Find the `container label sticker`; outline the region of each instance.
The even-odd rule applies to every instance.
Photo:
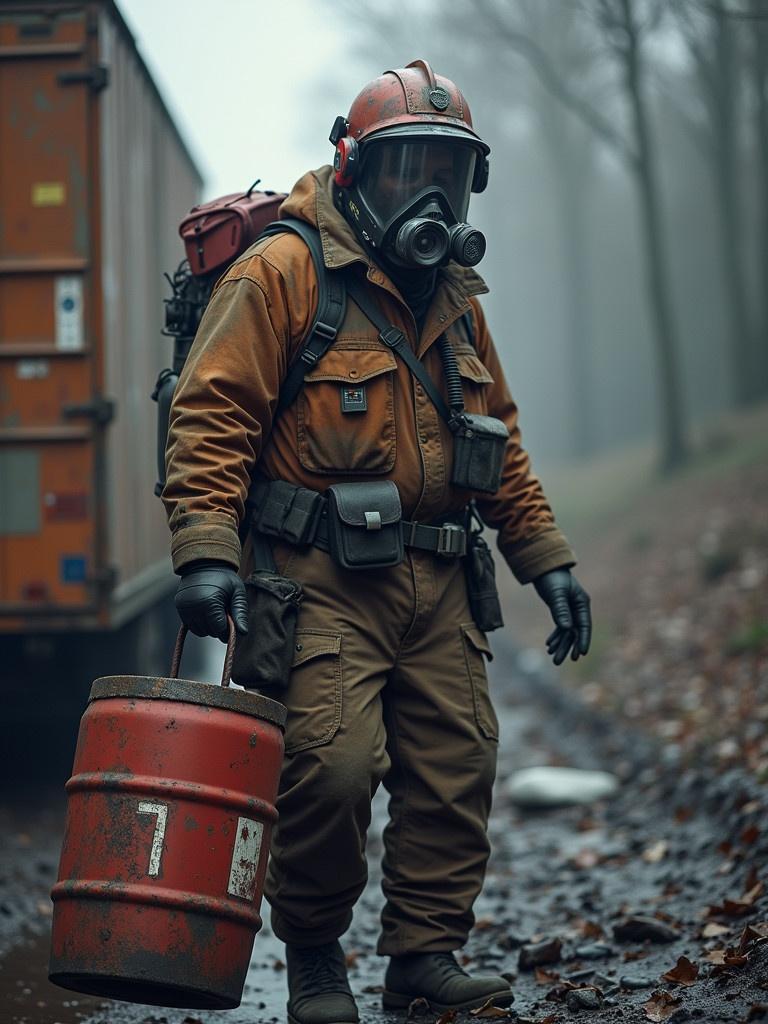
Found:
[[[65,351],[80,351],[84,345],[83,328],[83,293],[82,278],[78,276],[62,275],[55,278],[55,342],[58,349]]]
[[[16,375],[19,380],[26,380],[43,379],[49,376],[49,360],[37,358],[19,359],[16,364]]]
[[[255,895],[257,872],[261,849],[263,833],[263,823],[240,817],[238,820],[237,833],[231,864],[227,893],[248,900],[253,900]]]
[[[66,188],[64,182],[36,182],[32,184],[32,205],[38,207],[61,206],[65,204],[66,198]]]
[[[153,814],[157,816],[149,860],[148,876],[159,876],[160,866],[167,820],[168,806],[164,804],[141,801],[138,806],[138,814]]]
[[[80,584],[86,582],[86,557],[79,555],[65,555],[61,557],[60,570],[61,581],[64,583],[73,583]]]

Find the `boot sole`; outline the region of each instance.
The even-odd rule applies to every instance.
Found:
[[[442,1013],[451,1010],[460,1010],[480,1008],[491,999],[493,1005],[504,1007],[508,1006],[513,1002],[514,996],[510,988],[493,993],[488,993],[482,996],[459,1003],[443,1004],[433,1000],[425,999],[431,1010]],[[407,1009],[413,1001],[419,997],[413,994],[408,995],[385,990],[382,994],[382,1005],[384,1009],[393,1010]]]
[[[288,1024],[304,1024],[306,1023],[296,1018],[289,1012],[287,1012],[287,1018]],[[359,1024],[359,1017],[353,1021],[349,1020],[332,1022],[325,1022],[325,1024]]]

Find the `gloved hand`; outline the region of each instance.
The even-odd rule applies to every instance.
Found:
[[[225,642],[228,638],[227,614],[231,615],[238,633],[245,634],[248,630],[248,605],[245,584],[229,563],[216,560],[201,560],[190,563],[182,568],[180,581],[175,598],[175,605],[182,622],[197,636],[213,636]]]
[[[589,596],[568,569],[562,568],[547,572],[533,580],[536,591],[549,608],[556,627],[546,641],[548,654],[553,656],[554,665],[559,665],[565,660],[570,648],[571,660],[575,661],[581,656],[586,655],[589,649],[592,627]]]

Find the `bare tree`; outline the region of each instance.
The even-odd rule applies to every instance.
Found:
[[[713,168],[714,204],[718,219],[720,242],[718,248],[730,322],[730,335],[727,346],[733,395],[737,406],[753,401],[757,393],[745,265],[746,247],[744,242],[740,164],[739,114],[741,98],[739,56],[741,26],[719,5],[710,4],[694,5],[688,0],[677,0],[672,9],[693,65],[705,124],[700,134],[703,152]]]
[[[600,32],[607,53],[619,71],[619,84],[628,112],[628,133],[623,132],[614,119],[599,110],[563,77],[548,51],[521,28],[511,7],[494,0],[476,0],[475,8],[493,27],[494,31],[512,50],[525,58],[551,93],[569,110],[591,128],[595,135],[623,161],[636,183],[642,223],[648,294],[654,325],[654,337],[660,399],[660,467],[667,472],[685,462],[688,454],[677,342],[673,320],[670,290],[663,243],[661,199],[646,94],[646,58],[644,46],[647,36],[657,27],[663,8],[663,0],[583,0],[579,10],[592,19]]]

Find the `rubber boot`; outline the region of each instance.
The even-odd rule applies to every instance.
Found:
[[[289,995],[287,1007],[289,1024],[357,1024],[359,1018],[357,1008],[349,986],[344,953],[338,941],[322,945],[307,947],[286,946],[287,976]]]
[[[412,954],[391,958],[386,973],[382,1001],[385,1009],[406,1009],[414,999],[421,997],[429,1003],[432,1010],[442,1012],[453,1009],[473,1009],[481,1006],[491,999],[493,1005],[508,1006],[514,998],[508,982],[500,976],[471,977],[459,965],[451,952]]]

